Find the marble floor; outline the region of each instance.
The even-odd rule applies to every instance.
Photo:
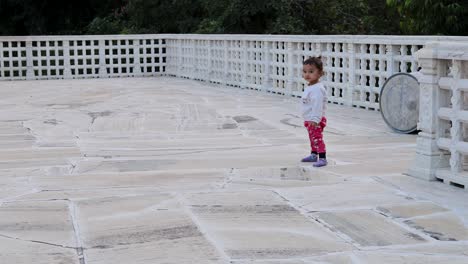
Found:
[[[308,139],[299,116],[298,99],[257,91],[218,86],[184,79],[159,78],[134,78],[0,82],[0,263],[5,264],[154,264],[216,263],[259,264],[351,263],[355,264],[440,263],[468,263],[468,191],[438,182],[426,182],[405,175],[414,158],[416,135],[395,134],[387,128],[378,112],[330,104],[327,116],[329,120],[325,135],[330,166],[317,169],[299,160],[308,153]]]

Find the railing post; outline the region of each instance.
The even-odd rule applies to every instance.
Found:
[[[32,45],[32,41],[26,41],[26,67],[27,65],[26,78],[27,80],[31,80],[35,79],[35,76],[33,68],[33,58]]]
[[[192,64],[193,66],[190,71],[189,78],[193,80],[194,79],[195,79],[196,72],[198,71],[198,65],[197,50],[196,48],[197,44],[195,39],[192,39],[190,42],[190,47],[191,53],[190,55],[192,60]]]
[[[349,106],[351,107],[353,103],[353,97],[354,91],[356,84],[356,51],[355,44],[353,43],[348,43],[347,45],[348,57],[348,81],[347,90],[345,94],[344,103],[345,106]]]
[[[0,40],[0,81],[7,79],[5,77],[5,69],[3,57],[3,53],[2,48],[3,48],[3,44]]]
[[[419,79],[420,85],[420,94],[419,117],[418,129],[420,130],[417,140],[416,153],[415,161],[409,171],[409,175],[426,180],[436,180],[435,173],[437,168],[444,167],[448,167],[448,156],[446,152],[441,151],[437,145],[438,123],[438,111],[440,107],[439,98],[439,81],[441,77],[445,75],[447,65],[441,60],[437,60],[434,56],[434,51],[431,47],[420,50],[417,54],[419,64],[422,68],[422,75]]]
[[[241,42],[242,54],[242,68],[241,73],[242,71],[242,77],[241,81],[240,88],[243,89],[247,88],[247,76],[248,72],[247,68],[248,54],[248,46],[249,42],[245,40],[242,40]]]
[[[105,58],[105,40],[101,39],[99,41],[99,77],[102,78],[107,77],[106,63]],[[108,40],[111,41],[113,40]]]
[[[264,69],[264,73],[262,89],[266,92],[270,90],[272,86],[270,73],[271,75],[271,56],[270,52],[272,44],[271,41],[265,40],[267,41],[263,41],[263,47]]]
[[[228,71],[229,67],[228,63],[229,57],[229,51],[228,46],[229,42],[228,40],[224,40],[223,42],[224,46],[224,71],[223,84],[226,85],[228,84],[228,76],[229,72]]]
[[[140,39],[135,39],[133,40],[134,62],[133,71],[133,75],[137,77],[141,77],[142,75],[141,67],[140,62]],[[161,53],[161,50],[160,51]]]
[[[213,41],[211,40],[207,40],[208,42],[208,46],[207,63],[207,71],[206,76],[205,78],[207,82],[211,82],[212,81],[213,67],[212,57],[213,47]]]
[[[177,48],[177,56],[176,60],[177,64],[175,67],[176,67],[176,72],[174,73],[176,77],[184,77],[185,75],[183,72],[185,68],[184,67],[183,55],[184,53],[184,41],[186,40],[180,39],[175,39],[176,44]]]
[[[64,72],[64,78],[67,79],[72,79],[71,67],[70,62],[70,44],[69,40],[64,40],[63,43],[64,52],[63,50]]]
[[[394,45],[389,44],[387,45],[386,46],[386,57],[387,67],[386,72],[387,78],[394,74],[394,73],[399,71],[396,68],[394,56],[397,55],[397,50]]]
[[[289,41],[287,43],[287,49],[288,59],[287,70],[288,74],[287,78],[285,95],[290,96],[292,95],[292,88],[295,76],[294,71],[294,49],[293,42]]]
[[[450,130],[451,138],[451,146],[450,153],[451,153],[449,161],[451,172],[455,175],[463,170],[462,165],[462,157],[460,151],[455,147],[458,143],[463,141],[462,134],[462,124],[456,114],[451,116],[451,126]],[[462,74],[462,62],[458,60],[453,60],[452,71],[451,71],[453,79],[451,88],[452,94],[451,101],[452,107],[452,111],[458,113],[463,110],[463,94],[461,90],[457,84],[461,78]]]

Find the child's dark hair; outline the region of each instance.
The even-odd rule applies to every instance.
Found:
[[[309,57],[308,59],[304,60],[303,65],[313,65],[321,72],[323,72],[323,63],[321,57],[321,56],[317,57]]]

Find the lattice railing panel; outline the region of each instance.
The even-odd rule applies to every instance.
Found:
[[[437,141],[437,146],[444,151],[449,161],[447,169],[439,168],[435,176],[451,184],[461,185],[468,189],[468,60],[455,60],[439,60],[439,67],[446,69],[440,72],[438,99],[437,129],[436,133]]]
[[[25,79],[27,74],[27,50],[25,41],[5,41],[0,39],[0,80],[4,79],[17,80]]]
[[[418,129],[422,131],[418,134],[416,159],[410,171],[410,175],[429,180],[439,180],[452,185],[462,187],[468,190],[468,44],[451,42],[435,42],[429,44],[417,53],[422,75],[418,78],[420,83],[420,111]]]
[[[302,94],[305,84],[302,78],[302,61],[311,56],[323,56],[325,74],[322,79],[327,89],[329,102],[373,110],[379,110],[380,91],[387,78],[393,74],[400,72],[418,72],[417,61],[413,54],[423,47],[424,43],[438,37],[409,37],[405,38],[389,37],[373,37],[361,38],[357,36],[281,36],[207,35],[170,35],[167,40],[169,44],[168,62],[169,68],[166,74],[244,88],[262,90],[274,93],[298,96]]]
[[[441,40],[468,41],[467,37],[336,36],[302,36],[240,35],[170,35],[73,36],[15,37],[0,37],[0,80],[121,77],[169,75],[237,87],[260,90],[286,95],[301,96],[305,84],[302,78],[302,61],[311,56],[322,56],[324,64],[324,75],[322,79],[327,89],[329,102],[373,110],[379,110],[380,90],[388,77],[399,72],[418,72],[418,65],[414,55],[427,41]]]
[[[79,78],[151,76],[159,75],[165,72],[166,58],[166,47],[165,40],[155,35],[133,35],[125,36],[72,36],[16,37],[0,37],[0,80],[7,80]]]

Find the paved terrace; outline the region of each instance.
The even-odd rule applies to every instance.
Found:
[[[317,169],[298,161],[308,152],[308,140],[297,111],[298,99],[248,90],[213,86],[189,80],[166,78],[122,79],[107,79],[1,82],[0,94],[0,263],[68,264],[219,263],[251,264],[326,263],[468,263],[468,193],[456,187],[437,182],[428,182],[405,176],[414,156],[416,136],[396,134],[388,129],[377,112],[334,105],[329,106],[329,125],[325,133],[330,162],[328,167]]]

